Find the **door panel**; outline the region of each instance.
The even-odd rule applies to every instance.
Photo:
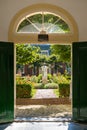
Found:
[[[13,43],[1,42],[0,43],[0,123],[5,122],[13,121],[14,117],[14,53],[13,49],[14,51],[14,47]]]
[[[83,121],[87,121],[87,42],[81,42],[77,43],[73,43],[72,50],[74,51],[72,52],[73,58],[72,56],[73,62],[73,67],[72,71],[73,70],[72,80],[73,84],[72,82],[73,90],[73,99],[72,103],[74,104],[72,104],[73,110],[73,120]]]

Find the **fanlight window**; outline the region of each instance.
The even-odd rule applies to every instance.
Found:
[[[48,33],[46,34],[51,33],[69,33],[70,31],[70,29],[68,25],[61,17],[56,15],[52,13],[46,12],[40,12],[33,14],[25,17],[19,24],[17,29],[17,33],[39,33],[37,34],[42,33],[42,34],[44,33]]]

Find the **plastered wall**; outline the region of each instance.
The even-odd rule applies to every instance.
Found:
[[[79,34],[79,41],[86,41],[87,39],[87,19],[86,15],[87,9],[87,0],[74,0],[76,1],[70,0],[44,0],[44,4],[45,3],[55,5],[64,9],[72,15],[76,22],[78,26]],[[0,0],[0,41],[8,41],[8,32],[10,23],[15,14],[22,9],[30,5],[36,4],[43,3],[43,1],[39,0],[31,0],[33,1],[29,0]]]

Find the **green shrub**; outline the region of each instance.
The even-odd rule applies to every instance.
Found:
[[[36,93],[38,91],[36,89],[32,89],[32,96],[33,98]]]
[[[35,83],[34,86],[35,89],[58,89],[58,84],[54,83],[49,83],[45,84],[41,83]]]
[[[16,87],[16,97],[19,98],[31,98],[32,96],[32,85],[30,84],[17,84]]]
[[[36,76],[31,76],[30,81],[33,82],[37,83],[38,81],[38,77]]]
[[[68,84],[64,83],[60,83],[59,86],[59,97],[69,97],[70,93],[70,84],[66,83]]]
[[[70,80],[69,80],[62,75],[59,75],[58,77],[59,91],[59,96],[62,97],[69,97],[70,93]]]
[[[42,83],[34,83],[34,89],[43,89],[44,88],[44,84]]]
[[[52,83],[53,82],[52,75],[51,74],[47,74],[47,79],[49,83]]]
[[[52,75],[51,74],[47,74],[47,79],[49,83],[52,83],[53,82]],[[39,74],[38,77],[38,83],[41,83],[42,81],[42,74]]]
[[[65,76],[61,75],[59,75],[58,78],[58,84],[69,83],[70,82]]]
[[[59,89],[54,89],[54,94],[57,96],[55,97],[59,97]]]
[[[58,76],[54,75],[53,74],[52,80],[53,78],[53,82],[58,84]]]
[[[19,76],[17,76],[16,79],[16,97],[19,98],[28,98],[32,97],[32,93],[33,85],[27,78],[28,77],[23,77],[23,78]]]
[[[54,83],[48,83],[44,85],[44,88],[47,89],[58,89],[58,84]]]
[[[42,74],[39,74],[38,77],[38,82],[39,84],[42,80]]]

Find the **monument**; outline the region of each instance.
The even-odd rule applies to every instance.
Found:
[[[45,83],[43,84],[47,83],[47,71],[48,67],[44,64],[42,67],[42,83]]]

